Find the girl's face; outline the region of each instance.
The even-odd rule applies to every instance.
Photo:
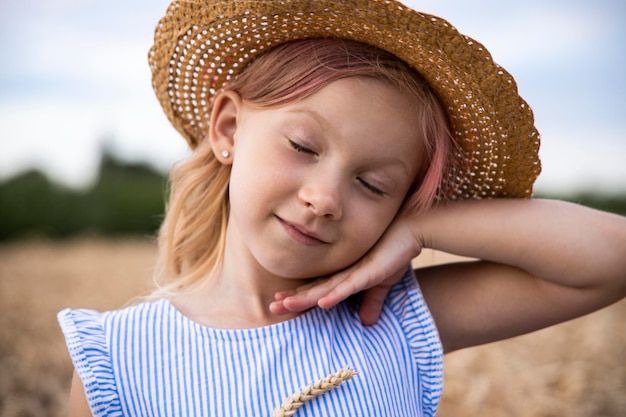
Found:
[[[399,210],[418,172],[423,148],[419,138],[419,123],[413,116],[416,103],[397,89],[383,82],[372,79],[356,77],[336,81],[304,100],[279,107],[258,109],[243,102],[239,109],[234,137],[232,172],[230,182],[230,213],[227,236],[226,256],[232,256],[240,262],[251,262],[253,267],[279,277],[304,278],[323,276],[347,267],[363,256],[378,240]]]

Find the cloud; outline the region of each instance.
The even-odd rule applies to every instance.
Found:
[[[105,2],[92,0],[22,0],[0,2],[0,101],[0,180],[33,165],[43,168],[62,181],[77,183],[93,174],[103,138],[112,141],[114,149],[129,159],[147,160],[164,168],[187,152],[184,142],[168,123],[151,91],[147,56],[155,24],[165,11],[170,0],[110,0]],[[488,48],[496,60],[514,75],[522,95],[533,108],[543,139],[544,172],[537,183],[546,186],[564,187],[580,184],[586,178],[608,183],[614,181],[626,190],[626,178],[619,156],[626,154],[623,143],[626,136],[626,53],[625,1],[607,0],[592,3],[587,0],[507,2],[492,0],[460,1],[412,0],[408,3],[418,9],[445,17],[463,33],[475,38]],[[579,172],[584,165],[586,174],[581,180]]]
[[[125,159],[149,161],[158,168],[166,171],[173,162],[182,158],[187,152],[186,143],[170,125],[155,99],[149,102],[128,100],[121,102],[78,102],[71,100],[54,99],[35,102],[28,100],[20,102],[0,103],[0,130],[5,138],[9,137],[14,140],[2,140],[0,156],[0,177],[7,177],[24,169],[39,168],[52,175],[56,180],[75,186],[84,186],[92,180],[98,165],[102,147],[106,146]]]
[[[543,167],[543,171],[536,184],[536,188],[544,192],[559,192],[574,191],[578,189],[610,192],[625,191],[626,165],[623,161],[626,154],[626,143],[623,130],[616,130],[599,127],[588,127],[584,129],[574,129],[549,127],[543,134],[540,154]]]

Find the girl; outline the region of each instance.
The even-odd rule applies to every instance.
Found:
[[[626,294],[626,219],[558,201],[528,200],[539,171],[538,138],[530,109],[517,93],[514,81],[477,42],[460,34],[444,20],[413,11],[394,1],[174,1],[157,27],[150,58],[154,87],[167,116],[195,152],[173,170],[169,205],[159,238],[158,289],[149,301],[117,311],[65,310],[58,314],[76,370],[70,397],[70,415],[188,416],[219,415],[339,415],[433,416],[442,395],[442,353],[528,332],[585,314],[618,300]],[[412,271],[408,265],[426,247],[478,259],[470,262]]]

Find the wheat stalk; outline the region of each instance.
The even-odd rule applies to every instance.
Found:
[[[272,417],[286,417],[291,416],[296,413],[299,408],[303,406],[305,402],[324,394],[340,385],[359,373],[355,371],[347,366],[339,371],[324,378],[297,391],[285,399],[282,404],[273,411]]]

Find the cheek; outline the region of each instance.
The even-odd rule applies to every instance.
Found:
[[[384,233],[396,215],[397,211],[393,206],[385,210],[368,210],[362,209],[356,213],[353,221],[346,225],[345,229],[350,235],[349,242],[351,242],[350,247],[357,259],[364,255],[368,251],[372,248]]]
[[[231,206],[247,206],[258,210],[269,205],[280,198],[284,194],[293,189],[294,175],[288,175],[292,170],[285,167],[278,157],[273,158],[262,151],[240,153],[235,156],[231,172],[229,190]]]

